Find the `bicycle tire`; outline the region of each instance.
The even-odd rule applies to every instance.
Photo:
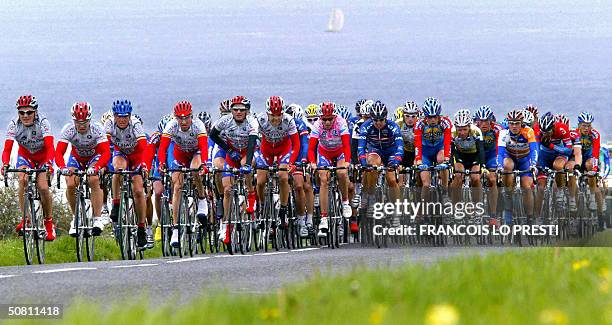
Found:
[[[35,242],[37,259],[39,264],[45,264],[45,257],[46,230],[44,226],[44,219],[41,213],[40,201],[34,200],[32,207],[32,214],[36,216],[35,220],[37,227],[35,237]]]

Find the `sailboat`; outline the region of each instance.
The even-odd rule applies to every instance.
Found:
[[[336,8],[334,9],[333,9],[328,22],[328,26],[327,31],[330,32],[339,32],[342,30],[344,23],[344,15],[341,9]]]

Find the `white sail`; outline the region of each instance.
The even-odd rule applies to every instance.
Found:
[[[328,22],[328,28],[327,30],[331,32],[338,32],[342,30],[344,23],[344,15],[341,9],[335,8],[337,9],[333,9]]]

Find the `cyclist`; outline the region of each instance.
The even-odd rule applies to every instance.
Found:
[[[532,194],[533,176],[537,174],[536,164],[538,160],[538,144],[536,141],[533,129],[523,126],[523,109],[514,109],[507,113],[508,129],[501,130],[498,139],[498,148],[497,161],[498,171],[530,170],[531,172],[525,173],[521,175],[520,180],[523,196],[525,211],[529,220],[532,220],[533,210],[533,199]],[[511,199],[511,190],[514,179],[513,175],[506,175],[503,178],[504,187],[507,189],[504,194],[504,219],[507,224],[512,224]]]
[[[232,115],[225,115],[213,125],[210,134],[210,138],[222,149],[226,152],[224,169],[233,168],[240,168],[241,172],[246,175],[246,183],[248,191],[247,208],[247,213],[254,213],[255,207],[256,193],[252,183],[251,173],[252,169],[251,165],[259,132],[257,120],[251,115],[248,112],[251,106],[249,99],[243,96],[236,96],[231,99],[230,109]],[[223,203],[224,209],[223,221],[219,230],[219,239],[226,244],[230,244],[230,235],[231,227],[227,226],[232,185],[232,173],[223,173],[222,177],[222,181],[224,192]]]
[[[313,127],[309,143],[308,159],[311,164],[312,171],[319,167],[327,167],[333,165],[340,167],[348,167],[351,155],[350,146],[350,137],[348,127],[345,120],[334,113],[335,104],[332,102],[324,102],[320,104],[321,118],[317,121]],[[328,172],[320,169],[318,173],[319,177],[320,193],[321,221],[319,225],[319,232],[318,236],[325,237],[328,227]],[[346,169],[337,171],[340,192],[342,197],[342,208],[344,218],[349,218],[352,213],[351,207],[348,200],[348,171]]]
[[[570,126],[570,121],[568,117],[564,114],[563,113],[559,113],[554,115],[555,122],[559,122],[566,126],[569,130]]]
[[[499,124],[495,123],[495,118],[489,105],[482,105],[476,112],[474,118],[476,125],[481,131],[483,139],[484,159],[486,167],[488,171],[495,171],[497,168],[497,146],[499,133],[504,128]],[[488,194],[489,210],[490,216],[489,221],[491,225],[496,225],[496,216],[498,195],[497,180],[497,176],[495,172],[486,173],[488,186],[490,190]]]
[[[599,170],[599,154],[601,146],[601,137],[599,132],[591,126],[594,121],[594,116],[590,113],[585,111],[578,114],[578,128],[574,130],[573,134],[574,142],[580,144],[581,149],[579,154],[575,155],[575,164],[580,167],[574,167],[586,172],[593,172],[597,173]],[[597,181],[595,177],[589,177],[588,183],[591,193],[595,193],[596,203],[592,199],[589,204],[589,210],[598,210],[600,227],[603,228],[603,218],[602,214],[603,208],[603,199],[600,191],[597,185]]]
[[[54,142],[49,121],[43,115],[38,113],[38,103],[36,97],[29,95],[23,95],[18,98],[16,104],[18,118],[11,120],[7,128],[2,160],[3,164],[1,174],[6,178],[6,171],[9,167],[12,149],[14,142],[18,143],[18,153],[16,167],[20,169],[31,168],[42,168],[47,167],[49,171],[45,174],[41,173],[36,176],[38,190],[41,196],[46,234],[45,241],[53,241],[56,237],[52,216],[52,199],[48,184],[48,179],[52,171],[54,155]],[[18,195],[20,210],[23,210],[24,202],[24,193],[28,176],[19,172]],[[16,228],[16,232],[20,234],[23,227],[23,219]]]
[[[196,215],[202,224],[205,225],[207,220],[208,208],[201,179],[201,175],[207,172],[206,165],[202,163],[207,160],[208,148],[208,142],[206,130],[204,124],[201,120],[193,118],[192,105],[189,101],[178,101],[174,107],[174,118],[167,123],[161,136],[158,154],[160,162],[159,168],[163,173],[166,169],[166,153],[171,141],[175,143],[173,151],[174,158],[169,165],[170,169],[177,169],[183,167],[189,166],[189,168],[201,168],[200,172],[195,174],[194,177],[198,195],[198,202]],[[173,207],[173,219],[174,225],[170,245],[174,247],[179,247],[179,230],[178,215],[180,202],[182,193],[183,177],[183,173],[172,173],[173,199],[172,203]]]
[[[415,155],[414,128],[418,119],[419,111],[418,105],[412,101],[407,101],[402,108],[402,117],[403,118],[396,120],[401,132],[403,143],[403,152],[401,165],[406,168],[412,167],[414,164]]]
[[[258,127],[262,136],[260,149],[255,154],[256,164],[257,168],[265,168],[277,163],[279,168],[284,169],[290,168],[291,173],[295,170],[294,164],[300,153],[300,141],[294,117],[284,112],[284,102],[282,98],[278,96],[270,96],[266,102],[266,111],[257,115]],[[280,206],[278,218],[283,222],[282,227],[286,227],[287,204],[290,190],[287,171],[278,171],[279,183]],[[268,176],[268,170],[258,170],[257,175],[257,191],[259,202],[263,202],[265,188]],[[277,225],[273,220],[271,229],[275,230]]]
[[[454,159],[454,168],[455,174],[462,173],[466,170],[474,172],[479,172],[485,168],[485,154],[482,133],[478,127],[474,125],[469,110],[463,109],[457,112],[454,117],[454,122],[452,130],[452,141],[451,154]],[[479,173],[477,174],[470,174],[470,186],[476,189],[472,198],[474,202],[480,202],[480,194],[482,187]],[[458,203],[461,192],[460,189],[463,179],[462,177],[454,177],[450,185],[453,189],[454,196],[454,201]]]
[[[557,171],[561,171],[568,166],[568,161],[573,152],[572,141],[568,127],[557,119],[550,111],[539,118],[540,134],[540,140],[538,162],[537,166],[541,169],[548,168]],[[540,173],[537,178],[538,190],[536,194],[536,211],[540,211],[546,185],[546,177],[545,173]],[[565,187],[565,179],[564,175],[558,174],[556,178],[557,189],[561,189]],[[559,191],[556,197],[559,204],[564,205],[565,199],[563,192]],[[574,207],[569,210],[575,210],[575,201]]]
[[[525,110],[530,112],[533,116],[533,126],[529,126],[533,129],[536,140],[538,143],[540,140],[540,136],[539,115],[539,111],[538,107],[532,104],[528,104],[525,108]]]
[[[131,102],[127,100],[118,100],[113,103],[112,109],[113,113],[113,120],[107,120],[104,126],[104,130],[110,142],[114,147],[112,158],[112,166],[113,170],[141,170],[146,174],[147,167],[144,163],[144,159],[146,154],[147,143],[146,136],[142,124],[132,113],[133,108]],[[147,236],[145,228],[146,220],[146,200],[144,192],[143,181],[142,175],[133,175],[132,182],[132,189],[135,211],[138,218],[137,241],[138,248],[145,248],[147,244]],[[116,225],[119,211],[121,184],[121,179],[120,175],[113,175],[112,182],[112,187],[113,203],[111,211],[111,219]]]
[[[354,166],[359,164],[358,142],[359,144],[359,130],[363,124],[370,119],[370,115],[372,107],[374,103],[372,100],[363,100],[360,107],[358,114],[359,119],[354,123],[352,132],[350,132],[351,136],[351,162]]]
[[[395,121],[402,120],[403,116],[403,112],[404,106],[398,106],[395,111],[393,117],[393,121]]]
[[[403,141],[399,126],[393,121],[387,118],[388,112],[386,105],[380,101],[376,101],[373,106],[371,112],[371,119],[362,124],[359,131],[359,147],[358,147],[360,163],[363,166],[386,166],[395,169],[401,164],[403,151]],[[366,205],[370,205],[378,176],[378,171],[374,172],[367,172],[364,178],[364,187],[366,195]],[[400,198],[400,190],[396,178],[396,174],[390,172],[385,175],[391,202],[397,202]],[[393,226],[399,226],[399,217],[393,217]]]
[[[76,170],[87,170],[89,187],[91,190],[91,202],[94,219],[92,232],[94,236],[99,236],[105,226],[101,218],[103,196],[98,175],[98,171],[106,166],[110,158],[110,146],[103,127],[99,124],[91,122],[92,110],[90,104],[86,102],[78,102],[73,104],[71,111],[73,123],[67,123],[62,130],[55,153],[55,161],[61,173],[66,178],[66,198],[74,214],[76,202],[75,192],[77,179],[71,174]],[[69,143],[72,147],[67,165],[63,159]],[[69,234],[74,237],[77,233],[72,219]]]
[[[436,98],[430,97],[425,100],[422,110],[425,117],[418,121],[415,127],[415,163],[421,170],[430,167],[436,162],[441,169],[440,178],[443,191],[443,197],[444,201],[449,201],[447,192],[448,180],[448,171],[443,169],[449,166],[450,158],[451,130],[452,124],[449,118],[441,115],[442,106]],[[428,202],[429,188],[431,184],[431,175],[429,171],[421,171],[422,189],[422,197]]]
[[[227,153],[209,137],[209,147],[212,143],[213,148],[211,154],[208,159],[212,161],[212,166],[216,169],[223,169],[226,160],[225,158]],[[214,176],[218,197],[216,201],[216,214],[218,218],[223,217],[223,193],[222,174],[215,174]],[[221,117],[231,114],[230,105],[232,100],[226,99],[219,103],[219,112]],[[211,130],[220,120],[216,120],[210,127]],[[224,139],[226,138],[222,129],[220,135]],[[210,129],[209,132],[210,135]]]
[[[310,104],[306,107],[305,111],[306,117],[306,123],[308,127],[308,128],[312,130],[315,123],[319,118],[321,114],[320,113],[320,109],[319,105],[315,104]]]
[[[300,228],[300,237],[307,237],[309,232],[312,228],[312,202],[312,187],[309,183],[309,179],[303,175],[303,169],[297,169],[292,173],[293,181],[293,187],[295,191],[295,197],[296,213],[298,217],[298,221]],[[310,131],[304,121],[304,110],[299,104],[290,104],[288,111],[292,113],[296,126],[299,137],[300,147],[299,153],[296,161],[296,165],[303,166],[307,163],[308,145]]]
[[[108,201],[108,193],[109,189],[107,188],[106,183],[102,180],[103,201],[102,214],[105,225],[111,222],[107,203]],[[104,126],[108,120],[113,120],[113,113],[111,108],[102,114],[100,121],[100,125]],[[109,144],[110,147],[111,157],[108,162],[106,168],[108,170],[112,170],[112,154],[114,150],[112,143]]]

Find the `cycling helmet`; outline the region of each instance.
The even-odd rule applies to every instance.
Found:
[[[267,99],[266,104],[266,113],[277,116],[279,116],[283,114],[285,107],[282,97],[278,96],[272,96]]]
[[[556,122],[560,122],[565,125],[569,126],[569,118],[565,115],[561,113],[562,114],[556,114],[555,116],[555,120]]]
[[[540,117],[539,118],[539,122],[540,130],[543,132],[547,132],[552,131],[555,123],[555,119],[554,115],[550,112],[547,112],[547,113]]]
[[[523,121],[523,109],[513,109],[507,113],[507,120],[510,121]]]
[[[211,115],[207,112],[203,111],[199,113],[198,113],[197,117],[204,123],[205,127],[207,130],[210,129],[211,123],[212,125],[212,120]]]
[[[91,120],[92,112],[91,105],[87,102],[77,102],[72,105],[71,112],[73,120],[78,121],[87,121]]]
[[[371,113],[371,117],[374,119],[386,119],[388,112],[386,105],[379,100],[377,100],[372,107]]]
[[[318,117],[320,115],[319,112],[320,107],[318,105],[314,104],[309,104],[306,108],[305,113],[306,111],[306,116],[310,118]]]
[[[335,112],[335,107],[336,107],[335,103],[331,102],[322,102],[320,105],[321,116],[330,117],[330,116],[334,116]]]
[[[140,124],[144,124],[142,118],[137,114],[132,114],[134,115],[132,116],[140,122]]]
[[[231,103],[230,99],[226,99],[222,101],[221,101],[219,105],[220,114],[222,115],[222,116],[230,113],[230,103]]]
[[[296,104],[289,105],[293,107],[292,112],[292,116],[293,116],[295,120],[303,120],[305,116],[304,111],[304,110],[300,105]]]
[[[360,106],[359,115],[363,115],[368,116],[371,114],[372,108],[372,107],[374,103],[372,100],[367,100]]]
[[[349,120],[352,116],[352,114],[347,106],[338,104],[340,105],[336,105],[335,110],[336,115],[340,116],[341,117],[346,120]]]
[[[523,112],[523,123],[529,126],[532,126],[535,120],[533,113],[528,110],[525,109]]]
[[[118,100],[114,102],[112,108],[113,114],[120,116],[127,116],[131,114],[132,110],[132,105],[130,101],[125,99],[123,100]]]
[[[292,116],[294,116],[294,115],[297,110],[301,110],[303,114],[304,111],[302,107],[298,104],[293,103],[291,104],[286,106],[284,112]]]
[[[361,99],[357,101],[355,105],[355,110],[357,115],[361,114],[360,113],[360,109],[361,105],[362,105],[368,100],[366,99]]]
[[[406,101],[406,102],[402,108],[403,114],[401,115],[415,115],[419,114],[419,110],[418,106],[415,102],[411,101]]]
[[[425,116],[426,117],[432,117],[439,116],[442,108],[441,105],[437,99],[433,97],[428,97],[425,101],[422,109]]]
[[[162,134],[168,122],[170,122],[174,117],[174,115],[172,114],[167,114],[163,116],[158,124],[158,131]]]
[[[250,110],[251,106],[250,100],[244,96],[237,95],[239,96],[236,96],[231,99],[230,108],[233,108],[233,106],[238,105],[240,104],[245,106],[247,110]]]
[[[23,95],[18,98],[16,102],[16,108],[18,109],[22,107],[30,107],[36,110],[38,109],[38,105],[36,97],[35,97],[31,95]]]
[[[178,102],[177,102],[174,108],[174,115],[176,116],[183,117],[188,116],[192,114],[192,105],[190,102],[186,101],[180,101]]]
[[[525,109],[526,110],[530,112],[535,116],[538,115],[538,110],[537,106],[533,105],[534,104],[530,104],[526,106]]]
[[[581,123],[592,123],[594,120],[594,118],[592,114],[588,112],[584,111],[578,115],[578,122]]]
[[[454,116],[454,125],[458,127],[468,126],[472,123],[472,119],[470,115],[469,110],[465,109],[462,109],[457,112]]]
[[[400,107],[397,107],[394,113],[393,118],[394,121],[401,120],[403,116],[403,106],[398,106]]]
[[[478,108],[474,115],[474,119],[477,120],[484,120],[484,121],[493,119],[493,114],[489,105],[483,105]]]

